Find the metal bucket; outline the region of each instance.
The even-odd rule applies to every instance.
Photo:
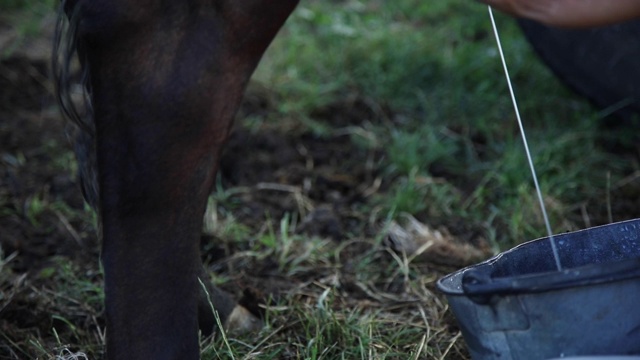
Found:
[[[436,285],[446,296],[474,360],[498,359],[503,360],[538,360],[571,356],[598,355],[640,355],[640,219],[636,219],[554,236],[563,270],[557,271],[549,239],[544,238],[525,243],[479,264],[465,268],[440,279]]]

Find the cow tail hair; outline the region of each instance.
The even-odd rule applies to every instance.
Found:
[[[89,64],[86,58],[79,32],[82,19],[81,14],[81,7],[82,1],[74,0],[62,0],[58,9],[51,64],[56,99],[63,116],[73,125],[69,135],[74,141],[74,150],[78,164],[78,175],[84,197],[91,207],[98,211],[99,205],[99,191],[97,177],[94,112],[92,108]]]

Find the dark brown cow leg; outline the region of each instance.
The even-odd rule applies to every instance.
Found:
[[[79,40],[89,68],[96,129],[98,174],[100,190],[107,325],[107,358],[115,359],[197,359],[199,355],[197,334],[200,262],[198,243],[206,201],[212,185],[221,150],[248,80],[264,51],[298,0],[261,1],[257,0],[186,1],[132,0],[78,0],[80,10]],[[213,288],[212,302],[224,322],[232,304],[226,295]]]

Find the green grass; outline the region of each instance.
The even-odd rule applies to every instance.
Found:
[[[305,359],[381,359],[438,358],[452,350],[445,346],[441,348],[437,345],[451,339],[446,330],[430,328],[427,318],[443,311],[442,305],[424,285],[424,281],[432,281],[413,269],[399,272],[398,264],[388,256],[387,250],[369,242],[351,241],[341,244],[325,239],[294,236],[287,217],[279,222],[280,231],[270,230],[248,257],[271,257],[278,263],[280,276],[309,280],[289,289],[269,306],[265,328],[258,334],[237,335],[202,339],[202,359],[280,359],[284,358]],[[365,297],[355,298],[344,291],[346,286],[358,286],[379,299],[373,302]],[[411,283],[405,291],[399,293],[389,288],[396,276],[411,278]],[[344,275],[346,265],[353,268],[348,277]]]
[[[0,23],[11,26],[15,32],[16,38],[10,42],[9,46],[0,50],[0,58],[7,57],[26,40],[32,38],[42,35],[42,31],[43,19],[53,17],[57,4],[57,0],[0,0]]]
[[[31,358],[58,359],[55,354],[64,354],[70,346],[83,352],[93,354],[101,351],[104,340],[98,319],[104,310],[103,306],[102,273],[94,269],[80,266],[63,257],[51,258],[51,265],[42,269],[32,276],[12,274],[9,266],[14,256],[5,257],[0,248],[0,269],[3,276],[0,276],[0,302],[7,305],[14,301],[23,302],[22,292],[28,291],[33,302],[23,320],[35,327],[38,322],[48,323],[46,334],[35,331],[24,331],[19,339],[5,334],[0,335],[0,344],[7,345],[11,344],[12,358]],[[54,288],[45,284],[55,284]],[[19,279],[20,283],[15,283],[15,279]]]
[[[529,224],[520,224],[519,216],[538,212],[531,178],[491,28],[486,7],[467,1],[453,1],[437,5],[407,0],[390,3],[379,1],[347,1],[340,5],[317,1],[302,3],[268,53],[254,78],[274,90],[280,99],[278,118],[293,118],[304,122],[315,110],[349,96],[361,98],[391,110],[395,117],[391,123],[377,123],[372,127],[378,141],[368,145],[386,150],[388,156],[382,168],[396,182],[391,196],[381,200],[389,211],[418,213],[432,207],[442,206],[442,216],[450,216],[452,211],[462,221],[472,224],[484,223],[489,216],[502,225],[494,235],[500,247],[506,248],[522,241],[545,235],[544,225],[535,217],[527,217]],[[538,60],[512,20],[497,13],[498,25],[542,190],[559,207],[551,209],[553,228],[560,232],[581,226],[566,221],[577,202],[602,194],[609,172],[614,178],[625,171],[625,165],[608,154],[596,151],[598,138],[598,114],[583,100],[570,93]],[[414,179],[431,177],[434,164],[450,184],[465,188],[462,194],[444,189],[444,195],[428,181],[421,185]],[[481,188],[467,188],[479,183]]]

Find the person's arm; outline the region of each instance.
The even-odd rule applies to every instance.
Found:
[[[640,0],[480,0],[496,9],[518,17],[528,18],[552,26],[577,28],[607,25],[640,17]]]

